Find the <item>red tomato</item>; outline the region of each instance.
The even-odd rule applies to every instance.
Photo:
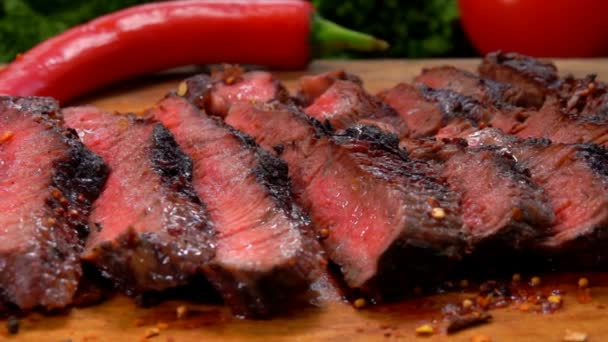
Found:
[[[496,50],[511,51],[538,57],[595,57],[608,55],[608,1],[604,0],[459,0],[459,7],[463,27],[475,47],[483,54]]]

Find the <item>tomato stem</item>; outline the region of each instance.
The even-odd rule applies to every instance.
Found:
[[[317,14],[313,14],[312,18],[311,35],[311,43],[315,49],[319,51],[336,50],[353,50],[366,52],[377,51],[382,51],[389,48],[389,44],[385,41],[364,33],[359,32],[349,29],[323,18]]]

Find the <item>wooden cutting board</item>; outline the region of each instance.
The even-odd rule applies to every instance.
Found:
[[[357,310],[346,304],[335,303],[323,308],[303,308],[287,316],[265,321],[251,321],[234,319],[223,306],[195,304],[177,301],[166,301],[157,306],[145,309],[136,307],[132,300],[119,295],[99,305],[86,308],[75,308],[67,312],[50,315],[32,314],[21,321],[19,335],[8,336],[3,323],[0,327],[0,340],[31,341],[139,341],[156,328],[160,334],[150,337],[149,341],[238,341],[242,340],[263,341],[274,340],[297,341],[378,341],[389,340],[470,341],[474,336],[485,335],[496,341],[561,341],[567,329],[589,334],[588,341],[608,341],[608,297],[608,274],[541,275],[544,289],[559,289],[565,292],[563,309],[551,314],[536,313],[534,305],[526,313],[516,305],[490,311],[494,317],[491,323],[452,335],[439,332],[429,337],[416,337],[415,327],[440,318],[440,307],[446,303],[459,303],[465,298],[470,298],[476,290],[474,283],[468,289],[406,301],[397,304]],[[341,68],[361,76],[368,91],[375,92],[401,81],[408,81],[424,67],[446,63],[471,70],[477,66],[478,60],[423,60],[411,61],[382,60],[378,61],[317,61],[312,63],[308,72],[315,73]],[[91,103],[107,110],[138,112],[152,105],[170,89],[176,86],[185,73],[170,73],[125,83],[98,93],[94,96],[80,100],[76,104]],[[608,60],[566,60],[556,62],[562,73],[572,73],[578,76],[593,72],[608,81]],[[585,304],[580,304],[577,298],[581,294],[575,285],[581,275],[590,279],[592,300]],[[297,78],[306,72],[281,72],[276,75],[293,91]],[[189,310],[184,318],[177,318],[176,309],[184,304]],[[531,275],[523,274],[523,278],[528,280]]]

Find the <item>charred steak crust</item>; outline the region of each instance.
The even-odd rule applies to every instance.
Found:
[[[152,163],[155,170],[160,175],[162,180],[168,187],[176,190],[176,193],[183,196],[189,200],[202,205],[192,186],[192,176],[193,162],[179,147],[171,133],[166,127],[159,123],[153,127]]]
[[[553,63],[541,61],[539,59],[516,53],[506,53],[499,51],[486,55],[484,62],[490,64],[503,65],[512,69],[539,82],[549,85],[558,80],[557,69]]]
[[[608,150],[604,147],[602,147],[596,144],[588,143],[583,144],[577,144],[577,157],[584,159],[589,165],[593,171],[602,176],[604,181],[608,182]]]
[[[468,71],[459,69],[452,66],[439,66],[441,67],[426,68],[422,70],[422,73],[415,78],[415,83],[425,85],[430,88],[451,90],[458,93],[471,97],[483,103],[489,103],[495,105],[499,108],[508,108],[514,105],[526,105],[523,101],[521,91],[519,88],[492,80],[482,78]]]
[[[15,171],[30,179],[38,172],[48,173],[48,185],[34,183],[22,184],[20,190],[27,198],[28,212],[17,213],[16,220],[21,220],[22,226],[18,227],[8,222],[0,230],[0,293],[5,301],[24,310],[39,307],[50,309],[65,307],[71,303],[82,274],[79,258],[87,234],[87,220],[92,203],[98,195],[107,175],[107,168],[100,157],[88,150],[82,145],[73,131],[62,127],[62,116],[55,101],[48,98],[26,97],[0,97],[0,109],[4,117],[0,124],[5,131],[15,135],[2,142],[7,152],[11,149],[16,157],[14,161],[26,165]],[[17,157],[18,150],[28,150],[28,158],[38,158],[38,164],[34,165]],[[1,204],[5,218],[15,215],[13,207]],[[34,141],[19,141],[28,138],[20,135],[32,132],[36,137]],[[19,202],[19,194],[7,194],[3,196]],[[10,170],[2,169],[3,177],[15,177],[14,173],[7,174]],[[37,199],[41,195],[39,207],[30,207]],[[9,187],[17,183],[8,179],[11,183],[2,184]],[[11,125],[22,131],[11,132]],[[28,169],[28,164],[42,170]],[[37,193],[30,193],[35,187],[39,188]]]
[[[430,101],[436,101],[443,115],[444,125],[454,118],[461,118],[465,119],[475,126],[478,126],[483,117],[481,111],[483,110],[480,102],[472,98],[450,90],[442,89],[433,89],[420,84],[419,88],[425,98]]]
[[[486,55],[478,70],[482,77],[494,80],[503,83],[513,85],[521,89],[522,95],[521,104],[528,107],[540,108],[545,100],[546,96],[553,93],[558,82],[557,69],[554,64],[516,53],[504,53],[499,51]]]
[[[84,261],[95,266],[105,278],[111,279],[115,286],[132,295],[156,292],[186,284],[214,255],[214,233],[204,206],[195,194],[191,184],[192,174],[192,161],[180,149],[170,133],[162,124],[154,122],[148,118],[105,113],[91,107],[77,107],[64,110],[67,124],[80,132],[84,143],[100,154],[108,163],[111,169],[107,184],[92,211],[91,224],[94,230],[82,255]],[[123,218],[118,221],[114,216]]]

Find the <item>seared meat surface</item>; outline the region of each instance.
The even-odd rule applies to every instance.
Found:
[[[0,97],[0,205],[0,301],[24,310],[39,307],[46,309],[62,308],[70,304],[77,289],[82,272],[79,257],[89,231],[87,221],[92,202],[96,199],[107,176],[107,169],[101,158],[84,147],[79,141],[74,131],[61,127],[62,117],[56,102],[49,98]]]

